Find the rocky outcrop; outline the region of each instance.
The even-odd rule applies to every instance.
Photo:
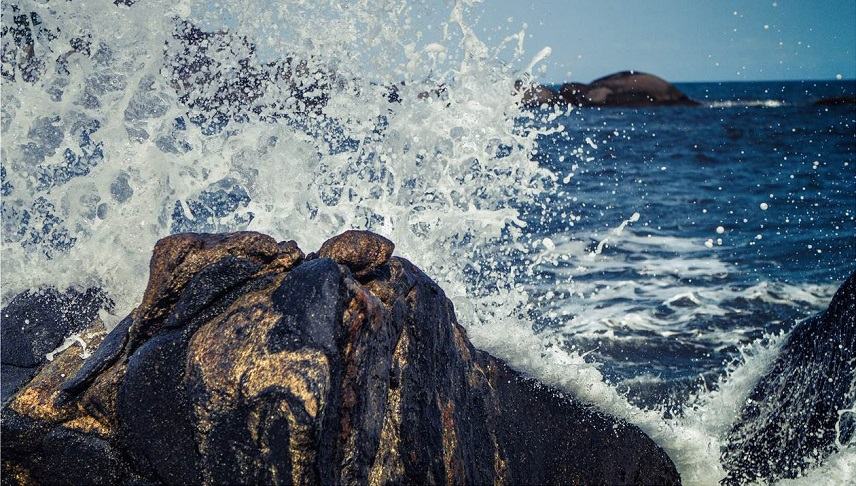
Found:
[[[368,232],[348,232],[325,243],[317,253],[305,256],[294,242],[279,242],[261,234],[244,232],[226,235],[180,234],[161,240],[154,249],[148,286],[139,307],[111,331],[85,363],[71,350],[58,354],[3,408],[3,482],[135,483],[462,484],[675,484],[680,480],[668,456],[637,428],[603,414],[517,373],[496,359],[473,348],[440,287],[406,259],[392,256],[392,242]]]
[[[819,463],[839,446],[856,439],[856,415],[853,411],[856,400],[856,369],[853,361],[856,354],[856,272],[837,291],[826,311],[798,325],[789,336],[775,362],[754,388],[730,433],[721,461],[728,473],[722,484],[744,484],[799,477],[806,468]]]
[[[576,82],[569,82],[561,85],[558,92],[564,103],[575,106],[584,106],[588,104],[588,100],[586,96],[589,90],[589,86],[587,84]]]
[[[94,321],[99,310],[112,307],[112,303],[102,291],[92,288],[81,292],[71,289],[63,293],[50,288],[39,292],[25,292],[15,297],[0,313],[0,344],[0,362],[2,366],[2,401],[5,405],[7,400],[20,386],[28,381],[47,360],[46,356],[61,345],[68,336],[81,332]]]
[[[699,104],[692,100],[670,83],[654,75],[633,71],[624,71],[600,78],[589,84],[581,99],[583,106],[623,106],[630,107],[653,106],[693,106]]]
[[[518,92],[522,92],[521,102],[523,106],[531,108],[538,108],[544,106],[553,106],[562,101],[558,93],[548,86],[537,84],[526,84],[522,81],[518,80],[515,84],[515,88]]]
[[[521,103],[526,107],[555,106],[602,107],[638,107],[661,106],[696,106],[700,104],[691,99],[670,83],[654,75],[633,71],[624,71],[600,78],[589,84],[574,82],[564,83],[556,90],[550,87],[536,84],[524,85],[518,81],[516,88],[523,91]]]

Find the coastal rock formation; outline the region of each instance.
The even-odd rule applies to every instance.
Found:
[[[523,81],[518,80],[515,84],[515,89],[522,92],[521,102],[525,107],[536,108],[543,106],[552,106],[561,100],[558,93],[548,86],[537,84],[532,84],[528,85],[523,83]]]
[[[670,83],[654,75],[633,71],[624,71],[600,78],[589,84],[574,82],[563,83],[556,91],[551,87],[537,84],[524,86],[519,80],[515,89],[524,90],[521,101],[524,106],[531,107],[549,106],[612,107],[686,106],[696,106],[700,104],[691,99]]]
[[[588,99],[585,97],[589,90],[589,86],[587,84],[576,82],[569,82],[561,85],[559,89],[559,95],[565,103],[575,106],[584,106],[588,104]]]
[[[583,106],[624,106],[628,107],[647,106],[667,106],[679,105],[690,106],[699,104],[692,100],[670,83],[654,75],[633,71],[624,71],[600,78],[589,84],[582,97]]]
[[[853,410],[856,403],[856,367],[853,360],[856,355],[856,271],[837,291],[826,311],[800,324],[792,331],[775,362],[751,392],[747,403],[729,434],[728,445],[722,456],[722,463],[728,473],[722,484],[745,484],[797,477],[807,468],[820,462],[840,445],[856,440],[856,414]]]
[[[517,373],[498,360],[474,348],[456,319],[452,305],[435,283],[406,259],[392,256],[393,243],[372,233],[351,231],[327,241],[316,254],[305,255],[294,242],[279,242],[251,231],[225,235],[181,234],[162,239],[154,248],[148,285],[139,307],[110,332],[85,364],[72,349],[59,354],[5,405],[2,418],[4,482],[243,484],[248,483],[347,484],[678,484],[679,476],[667,455],[636,427],[605,415]]]
[[[83,331],[96,317],[99,310],[109,308],[112,304],[105,294],[98,289],[92,288],[82,292],[73,290],[61,293],[53,289],[47,289],[40,292],[25,292],[15,297],[0,313],[0,344],[0,362],[2,366],[2,400],[4,404],[10,396],[32,377],[46,360],[46,355],[61,345],[67,336]]]

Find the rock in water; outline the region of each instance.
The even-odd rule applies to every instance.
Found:
[[[305,256],[294,242],[278,243],[264,235],[248,232],[225,235],[182,234],[163,239],[155,248],[148,287],[139,308],[112,331],[85,364],[73,353],[62,353],[11,399],[3,411],[3,472],[10,482],[244,484],[248,483],[321,484],[507,484],[532,483],[619,484],[676,484],[680,479],[669,457],[637,428],[581,404],[515,372],[496,359],[473,348],[442,290],[408,260],[392,256],[393,243],[369,232],[348,232],[325,243],[316,255]]]
[[[46,360],[46,356],[63,344],[65,337],[80,332],[92,325],[100,309],[111,307],[112,303],[105,293],[97,289],[93,288],[82,291],[71,289],[61,292],[51,287],[37,292],[24,292],[13,298],[0,314],[0,361],[2,368],[2,400],[4,404],[18,388],[29,380]]]
[[[537,84],[529,84],[525,83],[521,80],[515,81],[515,88],[518,92],[522,91],[521,101],[522,105],[529,108],[552,107],[558,102],[562,101],[558,93],[548,86]]]
[[[589,86],[583,83],[575,82],[568,82],[561,85],[559,89],[559,95],[565,103],[575,106],[585,106],[589,104],[588,98],[586,96],[589,90]]]
[[[624,71],[600,78],[587,85],[582,85],[578,83],[570,83],[563,86],[560,91],[567,102],[572,104],[584,106],[613,106],[634,107],[657,106],[694,106],[699,104],[692,100],[670,83],[659,77],[649,74],[636,71]]]
[[[799,476],[806,468],[818,463],[836,449],[836,443],[847,444],[854,436],[855,423],[852,413],[838,413],[848,409],[853,410],[856,397],[856,272],[837,291],[826,311],[798,325],[791,333],[771,368],[754,388],[728,438],[728,445],[722,456],[722,463],[728,473],[722,484],[744,484],[761,480],[771,481]]]

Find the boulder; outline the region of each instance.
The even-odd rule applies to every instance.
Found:
[[[796,478],[810,466],[818,464],[841,444],[846,444],[856,438],[856,415],[852,412],[856,403],[856,367],[853,360],[856,355],[856,272],[854,272],[837,291],[826,311],[799,324],[789,335],[776,360],[754,388],[729,434],[721,462],[728,473],[722,484],[743,484],[759,482],[773,482],[783,478]]]
[[[581,106],[636,107],[657,106],[695,106],[700,104],[692,100],[670,83],[654,75],[633,71],[624,71],[600,78],[587,85],[580,83],[566,83],[561,86],[559,92],[566,103]]]
[[[678,484],[680,479],[668,456],[638,429],[526,377],[472,346],[441,288],[408,260],[394,256],[392,242],[372,233],[354,231],[328,240],[318,252],[305,256],[296,244],[249,232],[222,235],[180,234],[160,240],[153,253],[148,285],[139,307],[109,333],[86,362],[70,351],[41,366],[39,373],[4,406],[2,420],[4,482],[241,484],[252,483],[323,484]]]

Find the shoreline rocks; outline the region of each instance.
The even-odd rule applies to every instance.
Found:
[[[441,288],[411,263],[393,255],[393,242],[372,233],[351,231],[327,241],[318,252],[305,255],[295,244],[248,232],[223,235],[181,234],[162,239],[154,248],[149,283],[139,307],[106,336],[92,334],[101,345],[84,363],[72,349],[61,353],[11,398],[2,413],[4,483],[52,482],[83,483],[294,483],[307,484],[370,483],[517,484],[521,483],[678,484],[680,479],[669,457],[638,428],[582,404],[516,372],[497,359],[473,347]]]
[[[49,289],[37,292],[24,292],[13,298],[0,314],[0,343],[0,361],[2,368],[2,401],[4,405],[10,397],[38,371],[39,367],[46,362],[46,355],[60,346],[68,336],[83,331],[94,320],[101,309],[109,309],[113,305],[105,293],[99,289],[91,288],[81,292],[71,289],[65,292]]]
[[[670,83],[654,75],[635,71],[623,71],[597,79],[588,84],[576,82],[563,83],[557,90],[547,86],[537,85],[523,86],[521,81],[516,86],[518,90],[525,89],[521,102],[527,107],[554,106],[562,104],[581,107],[641,107],[664,106],[696,106],[701,105],[687,96]]]
[[[820,463],[837,448],[836,442],[846,444],[856,438],[856,414],[852,413],[856,398],[856,367],[853,360],[856,355],[856,271],[838,289],[827,310],[801,323],[790,333],[778,357],[753,389],[730,432],[721,461],[728,474],[722,484],[733,485],[760,482],[774,482],[784,478],[797,478],[807,469]]]

